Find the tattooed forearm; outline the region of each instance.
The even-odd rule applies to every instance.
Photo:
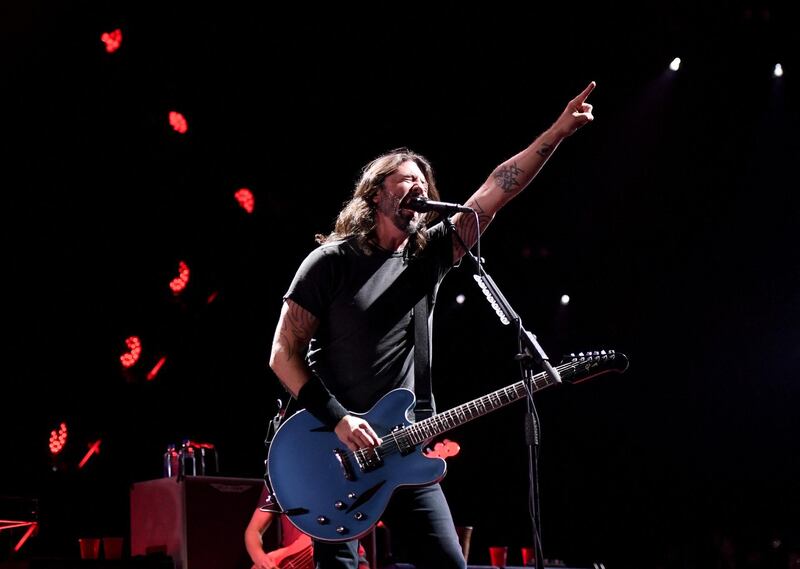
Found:
[[[543,142],[541,147],[536,150],[537,154],[543,157],[547,157],[551,154],[554,149],[554,145],[550,144],[546,142]]]
[[[493,175],[497,184],[502,188],[504,192],[509,193],[520,190],[521,188],[517,177],[524,171],[517,167],[516,163],[509,166],[502,166],[495,171]]]

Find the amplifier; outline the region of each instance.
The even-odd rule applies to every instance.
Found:
[[[153,553],[165,553],[173,558],[176,569],[250,569],[252,565],[244,545],[244,531],[258,503],[265,482],[261,479],[189,476],[179,481],[174,478],[157,479],[133,484],[130,495],[131,535],[131,555],[145,555]]]

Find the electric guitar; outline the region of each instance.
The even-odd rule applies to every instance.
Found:
[[[301,535],[292,543],[285,547],[277,549],[267,553],[267,557],[280,569],[313,569],[314,565],[313,558],[313,549],[311,539],[306,535]],[[252,569],[258,569],[254,565]]]
[[[346,448],[333,431],[304,410],[294,414],[275,433],[268,456],[268,470],[275,497],[283,512],[300,531],[320,541],[341,542],[364,536],[378,522],[394,490],[401,486],[429,485],[441,480],[446,472],[446,461],[441,458],[429,458],[423,454],[426,441],[460,425],[526,397],[556,383],[543,371],[528,381],[521,381],[426,419],[412,423],[406,417],[415,404],[415,396],[410,390],[401,388],[390,391],[367,412],[359,415],[369,423],[382,440],[381,445],[352,452]],[[629,361],[623,353],[596,351],[571,356],[556,368],[564,381],[575,383],[609,372],[625,372]]]

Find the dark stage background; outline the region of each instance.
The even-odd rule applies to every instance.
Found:
[[[464,202],[496,165],[531,142],[591,79],[596,120],[562,145],[532,186],[501,212],[481,244],[489,272],[554,361],[570,351],[610,348],[629,354],[630,371],[543,392],[536,399],[542,425],[540,485],[545,556],[577,564],[605,563],[606,567],[705,566],[725,534],[741,549],[774,558],[798,543],[800,360],[800,279],[797,231],[798,65],[788,36],[796,15],[781,5],[747,4],[620,8],[463,3],[274,6],[254,3],[53,3],[11,2],[1,7],[3,80],[2,118],[4,283],[0,495],[39,499],[41,531],[17,556],[77,554],[78,535],[127,534],[129,485],[161,476],[161,455],[167,444],[188,437],[217,444],[223,475],[259,478],[263,472],[265,429],[283,393],[266,360],[284,291],[297,265],[314,246],[313,234],[327,231],[364,163],[386,150],[406,145],[431,158],[445,200]],[[443,483],[457,524],[474,526],[471,562],[488,563],[487,545],[530,543],[521,403],[447,434],[462,445]],[[439,408],[448,408],[517,381],[514,331],[501,327],[464,266],[451,271],[441,290],[435,326],[434,372]],[[132,333],[143,338],[142,369],[124,375],[118,359]],[[64,420],[70,440],[56,463],[49,457],[48,437]],[[182,259],[192,268],[188,289],[178,298],[167,287]],[[257,209],[250,216],[232,198],[239,187],[251,188]],[[119,27],[124,35],[119,51],[107,54],[99,36]],[[170,129],[167,114],[183,112],[190,128],[183,136]],[[76,465],[97,438],[102,450],[80,470]],[[168,359],[151,383],[143,376],[162,354]],[[666,68],[676,55],[684,60],[677,74]],[[787,75],[775,79],[771,69],[780,60]],[[4,556],[13,540],[0,535]]]

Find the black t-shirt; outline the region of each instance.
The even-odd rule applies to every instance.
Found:
[[[354,239],[327,243],[314,250],[301,264],[285,297],[292,300],[319,319],[319,327],[310,344],[307,358],[310,366],[328,388],[349,411],[366,412],[387,392],[398,387],[414,388],[414,363],[413,359],[414,327],[412,308],[425,296],[429,295],[429,315],[440,283],[452,264],[452,237],[446,227],[440,223],[429,229],[429,242],[420,254],[408,261],[402,253],[375,250],[368,254],[359,248]]]

